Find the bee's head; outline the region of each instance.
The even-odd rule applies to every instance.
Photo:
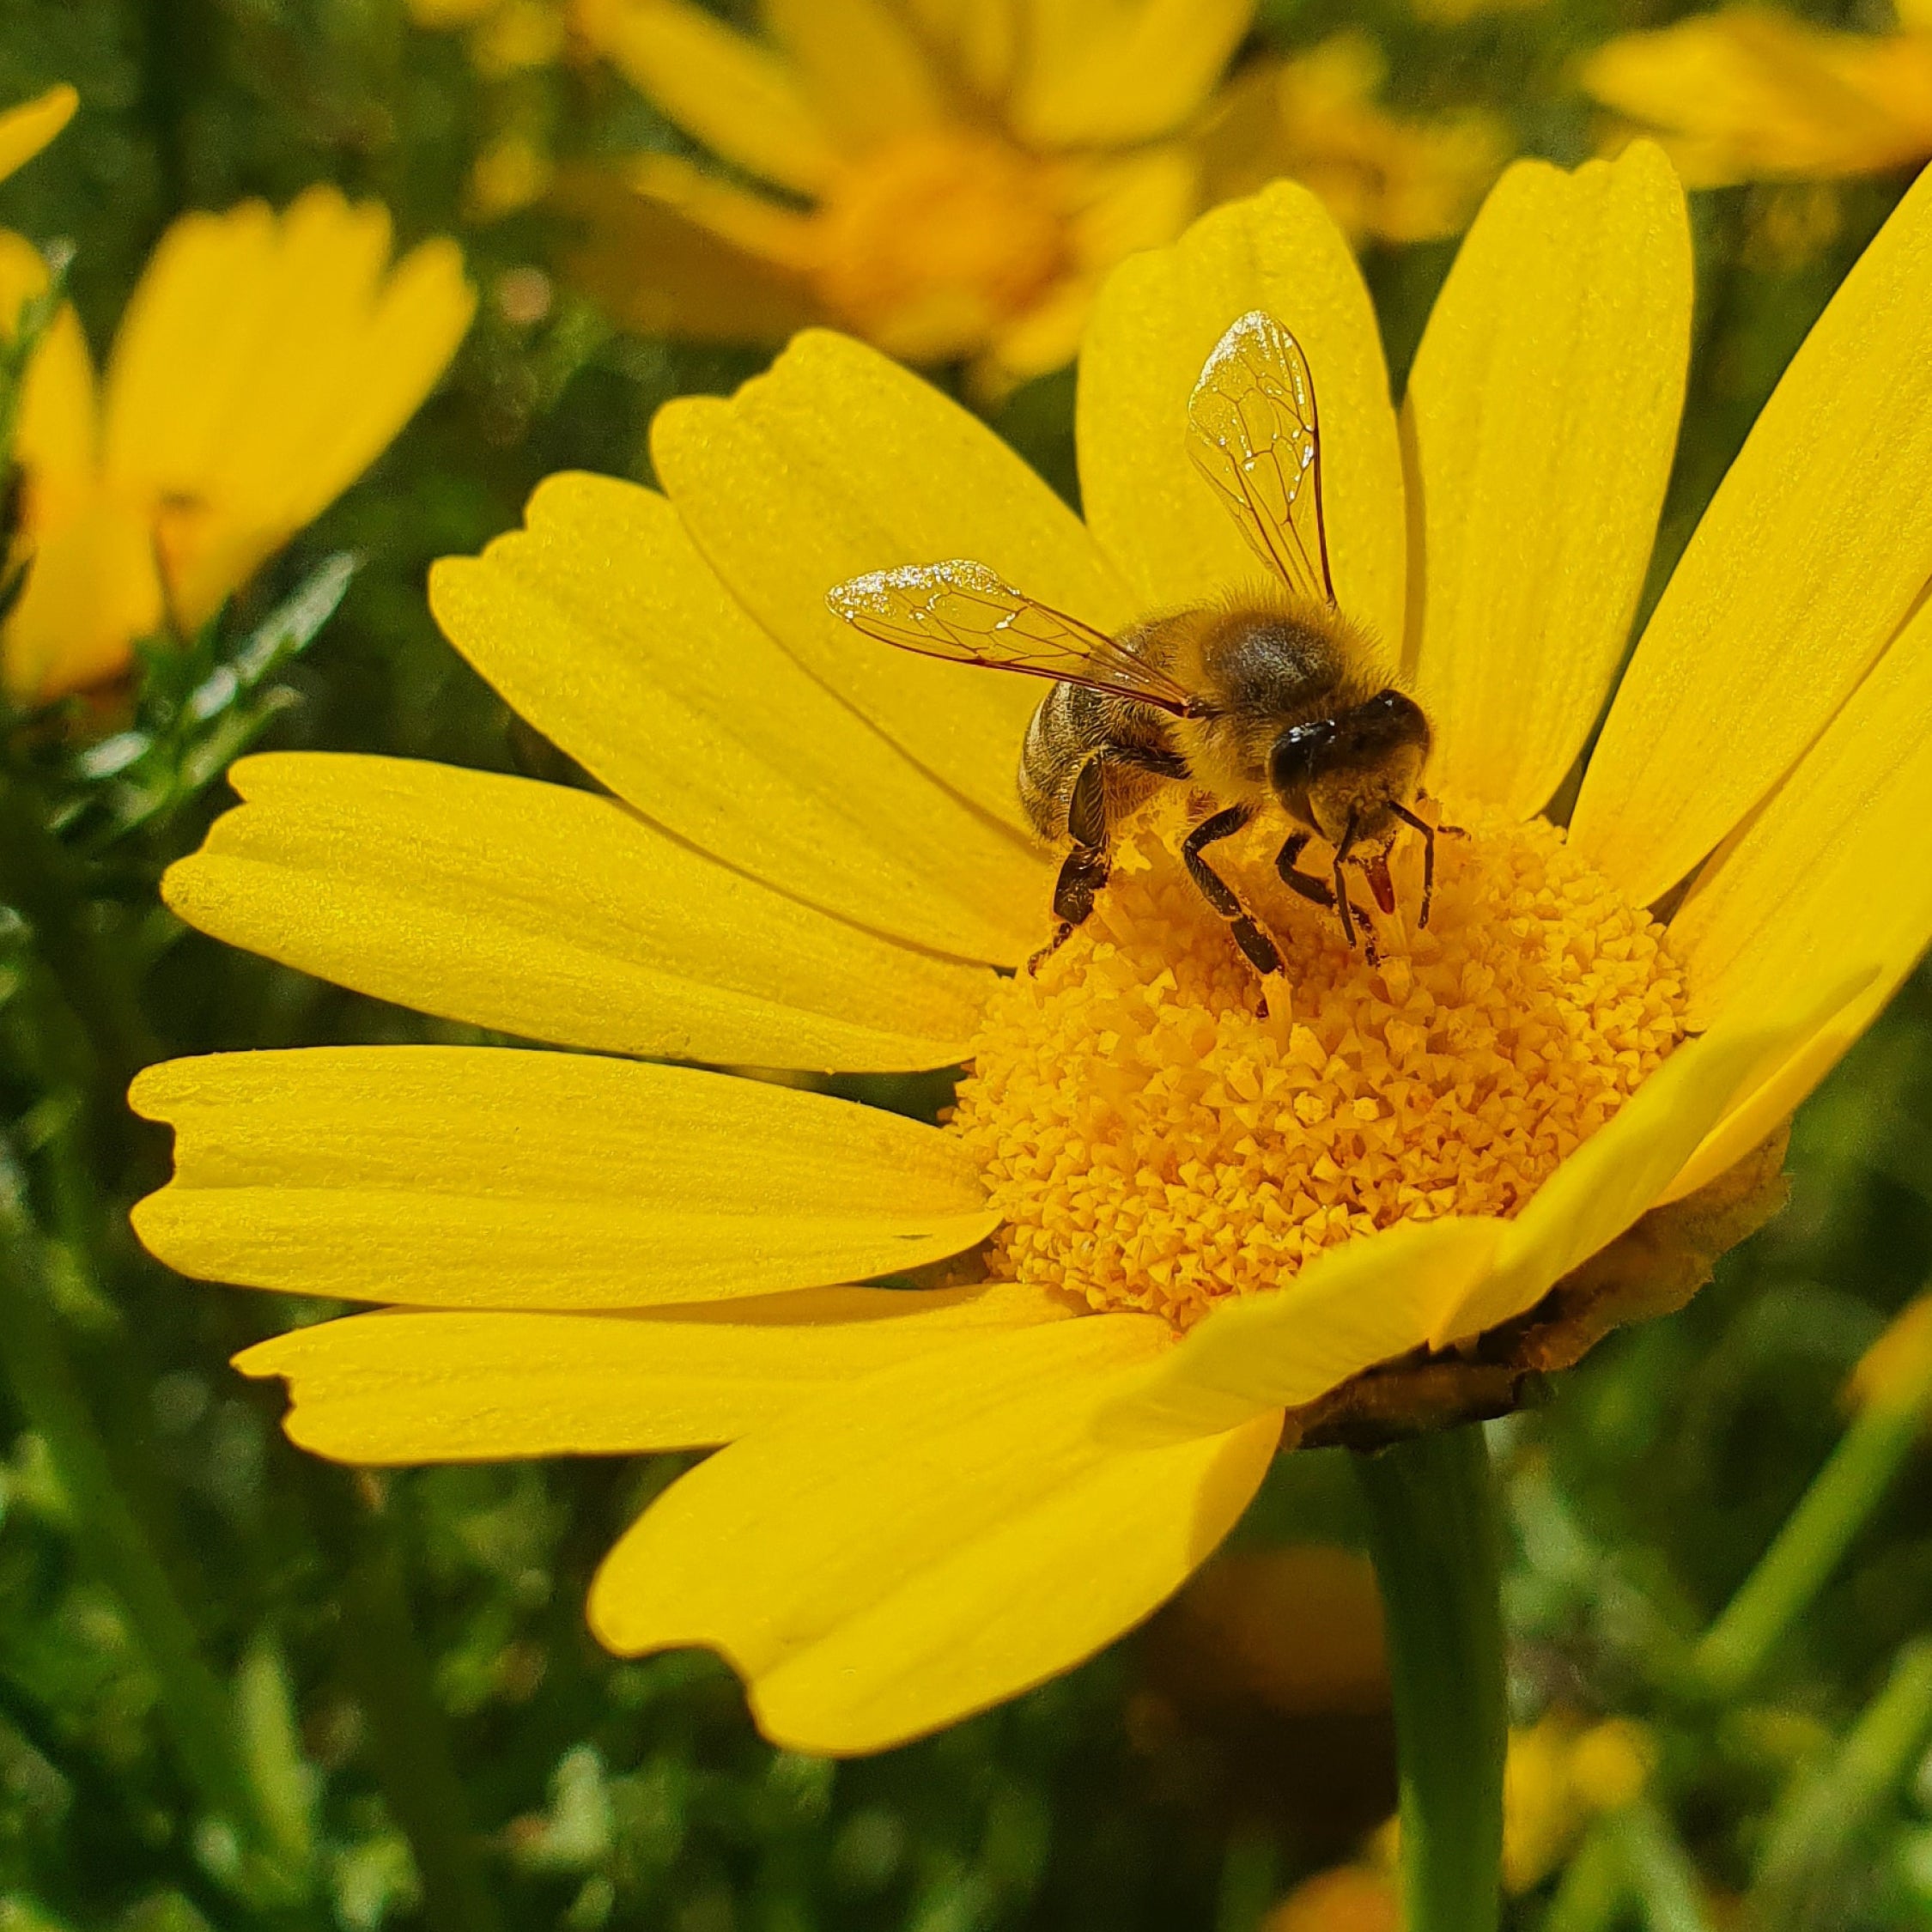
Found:
[[[1352,820],[1358,844],[1384,839],[1395,827],[1394,807],[1410,805],[1418,793],[1431,741],[1428,722],[1419,704],[1400,691],[1388,688],[1348,709],[1291,727],[1276,738],[1270,757],[1270,785],[1290,816],[1337,846],[1347,836]]]

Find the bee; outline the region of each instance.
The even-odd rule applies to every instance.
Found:
[[[961,559],[880,571],[841,584],[828,594],[829,608],[866,635],[926,655],[1053,680],[1027,729],[1019,762],[1019,799],[1041,836],[1066,849],[1053,896],[1056,929],[1035,968],[1086,919],[1109,873],[1113,831],[1164,785],[1208,794],[1212,807],[1187,834],[1181,853],[1192,879],[1258,973],[1279,970],[1279,950],[1204,854],[1273,806],[1290,822],[1275,866],[1288,888],[1337,915],[1346,943],[1375,948],[1372,926],[1350,899],[1345,866],[1361,869],[1384,913],[1395,909],[1386,855],[1404,825],[1421,835],[1425,854],[1419,924],[1426,927],[1433,890],[1436,829],[1415,811],[1431,739],[1424,710],[1378,672],[1370,637],[1337,607],[1324,526],[1320,422],[1311,370],[1298,342],[1274,317],[1257,309],[1234,322],[1207,359],[1188,405],[1189,453],[1270,574],[1264,589],[1140,622],[1114,637],[1030,598],[979,562]],[[1301,856],[1317,836],[1333,849],[1327,878],[1300,868]]]

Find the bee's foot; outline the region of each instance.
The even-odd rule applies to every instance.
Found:
[[[1382,958],[1374,928],[1368,913],[1358,905],[1352,905],[1355,927],[1359,933],[1366,962],[1371,969],[1380,969]]]
[[[1043,963],[1055,953],[1071,935],[1073,927],[1070,921],[1062,920],[1059,923],[1053,937],[1046,945],[1034,952],[1027,961],[1028,975],[1036,977]]]

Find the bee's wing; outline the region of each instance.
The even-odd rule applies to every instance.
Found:
[[[1335,601],[1328,561],[1322,507],[1320,426],[1313,379],[1305,355],[1289,331],[1265,312],[1255,309],[1230,325],[1206,361],[1188,404],[1188,449],[1197,466],[1229,508],[1250,545],[1293,591],[1332,606]]]
[[[826,598],[832,611],[869,636],[908,650],[953,662],[1008,670],[1089,687],[1186,716],[1198,709],[1194,693],[1102,632],[1018,592],[980,562],[957,559],[929,565],[903,567],[859,577],[834,587]]]

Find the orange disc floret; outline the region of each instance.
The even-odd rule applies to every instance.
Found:
[[[1657,924],[1589,867],[1548,823],[1459,812],[1463,832],[1440,835],[1431,922],[1419,930],[1420,849],[1397,853],[1398,914],[1375,920],[1378,963],[1345,945],[1335,916],[1287,892],[1272,872],[1273,835],[1214,848],[1215,864],[1280,941],[1285,971],[1262,988],[1161,835],[1142,828],[1121,843],[1111,884],[1090,920],[1039,971],[1002,984],[991,1002],[953,1117],[1005,1220],[988,1260],[993,1274],[1078,1295],[1096,1309],[1151,1310],[1185,1327],[1223,1297],[1275,1288],[1323,1247],[1407,1219],[1516,1212],[1564,1157],[1606,1122],[1682,1038],[1685,987]]]

